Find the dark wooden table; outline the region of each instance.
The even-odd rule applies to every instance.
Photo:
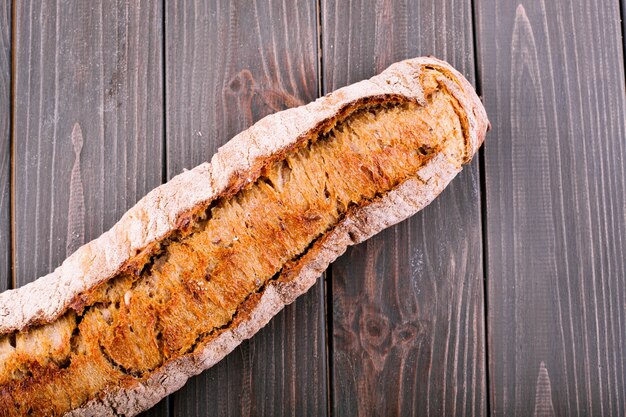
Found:
[[[626,1],[532,0],[300,1],[68,1],[0,0],[0,287],[18,287],[50,271],[81,244],[100,235],[149,190],[183,170],[207,160],[222,143],[266,114],[303,103],[344,85],[372,76],[396,60],[430,53],[451,62],[475,84],[485,103],[493,126],[479,157],[424,211],[347,252],[306,295],[280,313],[258,335],[146,414],[153,416],[406,415],[597,416],[626,414],[626,111],[623,22]]]

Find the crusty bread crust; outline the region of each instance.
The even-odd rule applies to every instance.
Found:
[[[419,172],[420,178],[428,180],[426,184],[417,179],[408,180],[378,200],[355,211],[352,216],[346,218],[331,231],[320,244],[313,248],[298,262],[295,273],[296,277],[287,282],[273,281],[268,284],[248,318],[235,327],[225,331],[191,355],[175,359],[159,369],[146,380],[129,389],[125,388],[110,392],[105,398],[93,400],[82,407],[65,415],[72,417],[134,415],[153,406],[165,396],[181,388],[189,378],[213,366],[227,355],[243,341],[251,337],[285,306],[307,291],[327,267],[350,246],[361,242],[382,230],[409,217],[430,203],[447,185],[460,170],[441,155],[433,160]]]
[[[433,58],[416,58],[394,64],[378,76],[338,90],[307,105],[268,116],[235,137],[218,151],[209,163],[205,163],[174,178],[151,192],[126,213],[112,229],[80,248],[52,273],[26,286],[0,294],[0,333],[20,330],[34,323],[50,322],[60,316],[78,295],[113,277],[143,253],[149,252],[154,244],[175,230],[188,215],[196,209],[225,194],[236,185],[254,181],[258,172],[268,158],[289,148],[355,102],[374,97],[398,96],[421,103],[425,101],[419,75],[424,67],[433,68],[442,73],[445,87],[461,106],[464,119],[466,144],[465,161],[469,161],[482,142],[488,125],[484,107],[466,79],[446,63]],[[166,363],[146,380],[137,382],[134,386],[115,389],[67,414],[71,416],[114,415],[133,415],[152,406],[166,395],[180,388],[189,377],[209,368],[266,324],[277,312],[311,287],[319,275],[347,248],[412,215],[431,202],[461,169],[454,159],[441,152],[420,169],[416,178],[407,181],[375,201],[354,211],[320,240],[298,261],[266,286],[247,316],[191,354]]]

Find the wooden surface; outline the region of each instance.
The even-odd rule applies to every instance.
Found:
[[[337,416],[372,415],[484,415],[486,411],[482,247],[478,157],[431,205],[410,219],[353,248],[333,265],[329,292],[332,298],[332,338],[329,342],[333,413]],[[470,80],[474,80],[473,41],[470,0],[443,3],[422,1],[409,6],[400,1],[382,2],[373,7],[367,2],[326,1],[322,3],[324,82],[324,93],[345,85],[376,74],[395,61],[414,56],[433,54],[449,61]]]
[[[624,159],[626,155],[626,107],[619,2],[599,2],[593,5],[583,0],[562,2],[529,0],[518,5],[494,0],[481,0],[479,33],[483,94],[494,130],[485,149],[487,236],[488,314],[491,406],[492,414],[505,416],[548,415],[625,415],[626,327],[626,183]]]
[[[14,95],[13,99],[14,193],[14,235],[15,247],[13,273],[15,287],[21,286],[52,270],[79,246],[106,231],[141,197],[161,183],[163,140],[163,26],[161,4],[150,0],[138,2],[105,1],[101,3],[40,1],[16,1],[14,13]],[[165,416],[168,411],[164,402],[149,414]]]
[[[145,415],[163,416],[388,415],[626,415],[626,167],[626,111],[623,30],[619,0],[590,3],[583,0],[500,1],[496,0],[353,0],[261,1],[113,1],[93,2],[0,0],[0,288],[23,285],[52,270],[75,248],[106,230],[138,199],[161,182],[208,159],[220,145],[264,115],[315,99],[319,95],[374,74],[396,60],[429,53],[448,60],[473,82],[484,99],[493,128],[481,153],[431,206],[409,220],[346,252],[310,292],[280,313],[268,326],[213,368],[199,376]]]
[[[11,271],[11,213],[10,209],[11,187],[11,140],[10,136],[11,74],[11,39],[12,5],[10,0],[0,0],[0,7],[0,290],[5,290],[12,284]]]
[[[314,1],[302,2],[295,8],[282,1],[253,2],[166,2],[166,76],[167,166],[168,178],[208,160],[221,144],[265,115],[314,100],[318,93],[317,70],[316,5]],[[173,397],[172,414],[177,416],[212,415],[218,416],[285,415],[319,416],[327,414],[327,404],[324,305],[324,287],[318,283],[310,291],[280,313],[251,340],[245,342],[219,364],[191,381]]]

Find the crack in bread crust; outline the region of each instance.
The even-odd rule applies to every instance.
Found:
[[[428,172],[419,180],[420,170],[434,158],[451,173],[456,173],[467,156],[468,133],[472,128],[462,117],[461,106],[437,79],[437,71],[423,72],[421,82],[425,86],[427,101],[424,106],[395,98],[361,103],[352,115],[347,110],[337,125],[330,123],[306,143],[291,147],[258,170],[259,178],[251,183],[250,176],[236,176],[229,189],[238,191],[213,202],[210,206],[178,220],[176,232],[144,253],[136,263],[113,279],[81,295],[66,316],[75,320],[66,324],[72,339],[70,353],[60,361],[38,362],[37,352],[21,355],[25,350],[9,346],[29,369],[35,363],[43,369],[29,375],[12,375],[13,389],[0,385],[0,404],[12,397],[14,405],[19,394],[30,404],[48,404],[54,391],[82,387],[77,368],[89,362],[92,373],[98,377],[80,399],[68,395],[66,407],[58,400],[54,410],[55,415],[65,412],[115,385],[131,388],[187,357],[193,357],[232,329],[244,335],[246,326],[264,298],[282,287],[280,308],[307,286],[298,280],[308,262],[298,261],[317,256],[337,227],[367,205],[374,206],[393,190],[407,182],[429,183]],[[21,347],[41,338],[31,336],[57,322],[19,333]],[[366,234],[351,233],[350,238],[354,243]],[[31,409],[35,415],[50,409]],[[435,190],[448,183],[443,181],[431,188]],[[75,375],[75,384],[66,380]],[[44,361],[49,359],[44,348]]]

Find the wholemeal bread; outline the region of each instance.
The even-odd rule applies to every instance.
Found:
[[[312,286],[317,278],[345,249],[414,214],[434,199],[479,149],[489,124],[483,106],[469,83],[452,66],[433,58],[416,58],[394,64],[378,76],[338,90],[307,105],[268,116],[221,147],[212,160],[178,176],[154,190],[132,207],[111,230],[80,248],[52,273],[24,287],[0,294],[0,416],[29,415],[109,416],[138,414],[183,385],[188,378],[212,366],[266,324],[272,316]]]

